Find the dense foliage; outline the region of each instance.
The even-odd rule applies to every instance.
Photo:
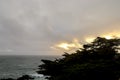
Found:
[[[64,56],[64,58],[53,60],[55,61],[47,60],[42,60],[43,64],[39,66],[39,71],[36,71],[40,74],[44,74],[44,75],[49,77],[46,77],[50,80],[119,80],[120,76],[120,57],[119,51],[120,43],[120,39],[116,38],[112,39],[109,39],[98,37],[91,43],[83,45],[83,48],[81,48],[74,53],[70,54],[66,53],[62,56]]]

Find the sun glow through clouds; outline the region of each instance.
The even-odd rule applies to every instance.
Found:
[[[67,41],[59,43],[51,47],[54,49],[63,50],[69,51],[70,50],[81,48],[82,48],[82,44],[80,44],[80,42],[76,37],[75,40],[74,38],[72,42],[67,42]],[[103,37],[107,39],[118,38],[120,38],[120,33],[118,32],[112,32],[114,33],[104,34],[100,35],[100,37]],[[93,36],[89,37],[89,36],[85,38],[84,37],[84,41],[85,43],[89,43],[93,42],[96,37],[99,37],[97,36]]]
[[[112,36],[108,36],[110,35],[104,37],[107,39],[112,39],[114,37]]]
[[[66,43],[59,43],[61,44],[57,45],[57,47],[62,48],[66,50],[68,50],[72,47],[75,47],[75,44],[71,43],[72,44]]]
[[[60,49],[67,50],[67,51],[73,49],[82,47],[81,46],[81,44],[80,44],[78,39],[74,39],[71,43],[69,42],[62,42],[54,46],[54,48],[56,48]]]
[[[92,42],[95,38],[96,37],[89,37],[84,40],[88,43]]]

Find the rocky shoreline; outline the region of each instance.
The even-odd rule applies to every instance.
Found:
[[[44,78],[46,77],[40,74],[35,73],[37,74],[35,74],[23,75],[23,76],[16,79],[10,78],[5,79],[4,77],[4,79],[0,79],[1,80],[48,80]]]

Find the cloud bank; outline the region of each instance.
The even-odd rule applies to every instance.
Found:
[[[100,36],[101,34],[105,34],[113,32],[119,32],[120,30],[120,4],[119,6],[120,1],[118,0],[0,0],[0,54],[5,54],[9,55],[12,54],[21,55],[26,54],[47,55],[62,54],[61,51],[57,51],[53,49],[49,48],[52,46],[56,44],[61,41],[71,41],[75,38],[79,39],[82,43],[86,37],[93,36]]]

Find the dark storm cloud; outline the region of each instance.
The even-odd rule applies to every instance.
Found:
[[[118,0],[0,0],[0,49],[1,53],[0,54],[34,54],[32,53],[39,54],[55,54],[57,51],[52,50],[50,47],[60,41],[70,41],[74,38],[77,38],[83,41],[84,37],[93,35],[96,36],[100,35],[102,33],[114,31],[119,31],[120,29],[120,14],[120,7],[119,5],[120,1]]]

